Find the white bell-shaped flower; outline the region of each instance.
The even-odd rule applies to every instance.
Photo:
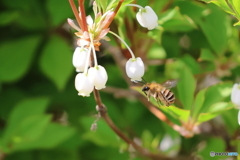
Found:
[[[84,48],[77,47],[74,52],[72,61],[73,65],[76,69],[77,72],[83,72],[85,68],[86,62],[88,61],[87,59],[88,49]]]
[[[158,18],[156,14],[151,7],[147,6],[144,8],[139,9],[139,11],[136,15],[136,17],[138,21],[142,27],[148,28],[148,30],[151,30],[157,27],[158,25]]]
[[[129,78],[131,78],[131,81],[141,81],[142,79],[143,74],[144,76],[144,64],[140,57],[136,58],[131,58],[127,61],[126,66],[126,72]]]
[[[93,91],[94,87],[92,82],[89,77],[90,76],[88,76],[83,73],[79,73],[76,75],[75,82],[75,87],[78,92],[78,95],[89,97],[91,92]]]
[[[91,67],[88,72],[88,75],[89,77],[92,81],[96,89],[99,90],[105,88],[106,86],[105,87],[108,77],[107,73],[105,69],[105,68],[100,65],[99,65],[95,67]]]
[[[232,92],[231,95],[231,101],[236,105],[239,107],[240,107],[240,84],[235,83],[233,86]]]

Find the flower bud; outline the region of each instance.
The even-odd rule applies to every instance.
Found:
[[[88,76],[83,73],[79,73],[76,75],[75,82],[75,87],[78,92],[78,95],[89,97],[91,92],[93,91],[94,87],[92,82]]]
[[[127,61],[126,66],[126,72],[129,78],[131,78],[131,81],[141,81],[142,79],[143,74],[144,76],[144,66],[143,62],[139,56],[138,58],[134,59],[136,58],[131,58]]]
[[[231,97],[231,101],[236,105],[239,107],[240,105],[240,84],[235,83],[232,90]]]
[[[77,72],[83,72],[87,61],[88,61],[87,58],[88,50],[85,48],[83,48],[77,47],[74,52],[72,61],[73,65],[76,69]]]
[[[89,77],[93,83],[96,89],[98,90],[102,89],[106,87],[105,85],[107,81],[108,78],[107,73],[104,67],[103,67],[99,65],[95,67],[91,67],[88,72]]]
[[[145,8],[141,9],[139,9],[139,11],[136,15],[136,17],[138,21],[142,27],[148,28],[148,30],[151,30],[157,27],[158,25],[158,18],[156,14],[151,7],[147,6]]]

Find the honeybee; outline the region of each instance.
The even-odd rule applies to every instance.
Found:
[[[161,84],[153,82],[154,83],[145,83],[142,88],[142,90],[146,95],[149,102],[150,96],[154,97],[154,98],[159,104],[159,101],[163,103],[164,105],[168,106],[174,103],[175,99],[174,93],[168,89],[174,87],[175,87],[178,81],[179,80],[169,80]]]

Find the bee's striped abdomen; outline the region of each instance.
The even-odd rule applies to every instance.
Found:
[[[167,104],[166,105],[168,106],[174,103],[175,99],[175,97],[173,93],[173,92],[166,88],[164,88],[161,92],[163,96],[163,97],[165,100]]]

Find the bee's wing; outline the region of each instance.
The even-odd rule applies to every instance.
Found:
[[[169,80],[165,82],[161,85],[167,88],[170,88],[175,87],[178,82],[178,80]]]

